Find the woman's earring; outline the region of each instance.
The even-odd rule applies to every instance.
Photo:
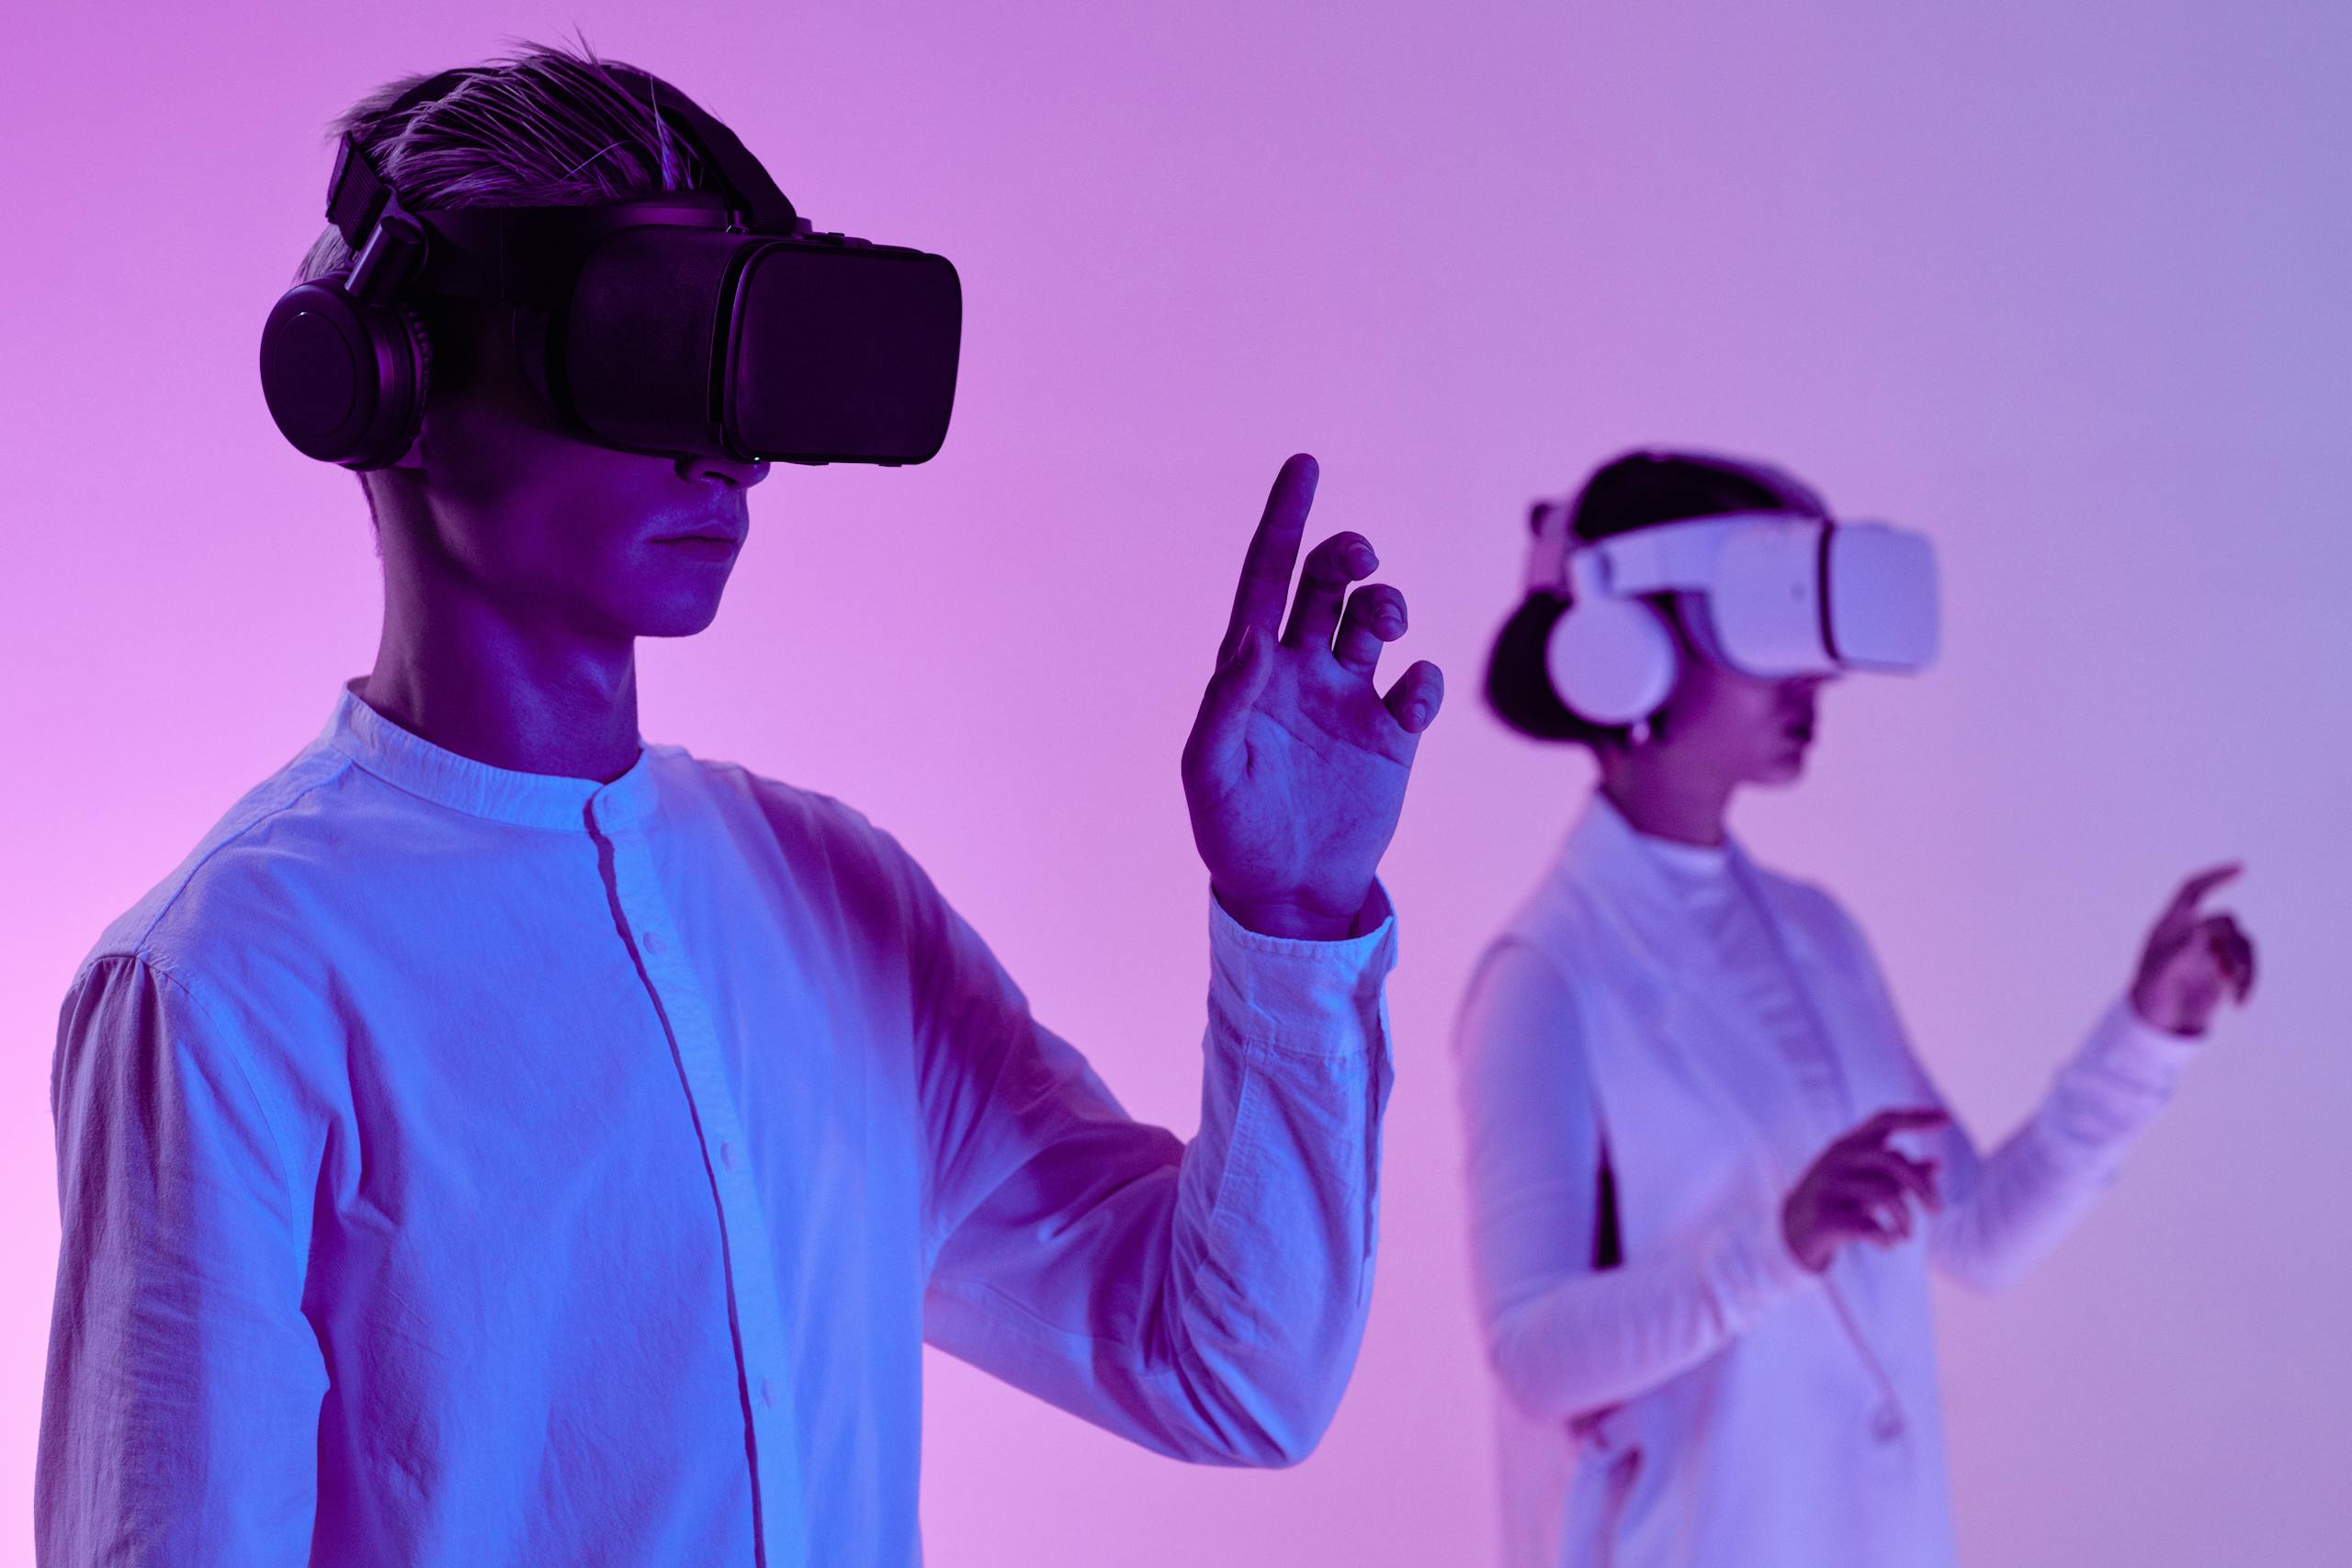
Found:
[[[1652,738],[1652,728],[1649,718],[1644,717],[1632,726],[1629,734],[1629,739],[1632,746],[1639,747],[1647,744]]]

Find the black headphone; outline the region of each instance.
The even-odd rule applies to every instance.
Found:
[[[395,464],[416,441],[430,386],[432,351],[422,319],[403,299],[428,263],[429,233],[376,167],[354,131],[343,136],[329,186],[326,215],[354,254],[349,268],[295,285],[277,300],[265,322],[259,360],[265,400],[281,433],[304,455],[360,471]],[[730,130],[662,80],[633,68],[605,62],[601,68],[624,89],[674,127],[716,176],[729,208],[754,232],[793,233],[807,228],[768,174]],[[421,81],[385,108],[370,125],[446,95],[481,68],[460,68]]]

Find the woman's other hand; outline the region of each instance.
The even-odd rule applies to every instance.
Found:
[[[1828,1145],[1800,1179],[1782,1204],[1781,1231],[1792,1254],[1810,1272],[1822,1272],[1840,1247],[1858,1239],[1888,1247],[1906,1240],[1914,1231],[1912,1199],[1930,1213],[1939,1207],[1933,1161],[1913,1159],[1889,1145],[1888,1138],[1899,1133],[1943,1127],[1950,1116],[1939,1108],[1886,1110],[1870,1118]]]

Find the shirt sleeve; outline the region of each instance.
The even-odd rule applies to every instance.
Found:
[[[1390,1076],[1383,979],[1394,962],[1394,923],[1378,892],[1361,936],[1327,943],[1276,939],[1247,931],[1212,904],[1210,979],[1201,1126],[1191,1143],[1130,1119],[1077,1051],[1033,1021],[1023,999],[978,937],[922,881],[919,908],[917,1046],[933,1166],[931,1205],[937,1248],[925,1305],[926,1337],[938,1348],[1145,1447],[1189,1461],[1256,1466],[1295,1463],[1315,1447],[1334,1414],[1359,1348],[1372,1282],[1380,1125]]]
[[[232,1041],[212,1027],[176,976],[136,956],[98,959],[70,991],[62,1011],[53,1077],[62,1235],[36,1475],[36,1546],[42,1563],[297,1565],[309,1560],[314,1510],[317,1417],[326,1382],[317,1341],[301,1310],[305,1254],[279,1145]]]
[[[1972,1288],[1992,1292],[2011,1285],[2054,1247],[2118,1178],[2125,1151],[2164,1107],[2199,1045],[2192,1040],[2161,1032],[2140,1020],[2124,997],[2116,998],[2060,1070],[2034,1114],[1988,1156],[1981,1151],[1957,1117],[1929,1146],[1937,1161],[1940,1206],[1929,1234],[1930,1258],[1945,1274]],[[1866,940],[1849,917],[1837,909],[1858,976],[1869,989],[1884,1027],[1908,1059],[1919,1081],[1934,1092]]]
[[[1931,1234],[1931,1257],[1945,1272],[1975,1289],[1996,1290],[2011,1284],[2057,1244],[2119,1175],[2127,1147],[2165,1106],[2198,1044],[2157,1030],[2139,1020],[2126,998],[2118,998],[2059,1072],[2036,1111],[1989,1156],[1980,1156],[1956,1122],[1946,1138],[1941,1179],[1944,1201]]]
[[[1533,1420],[1567,1420],[1600,1411],[1650,1390],[1706,1359],[1749,1327],[1767,1308],[1810,1280],[1782,1241],[1777,1211],[1765,1203],[1655,1248],[1634,1248],[1620,1266],[1595,1269],[1595,1241],[1603,1137],[1576,995],[1551,962],[1528,944],[1509,938],[1489,951],[1468,989],[1457,1032],[1475,1288],[1489,1361],[1507,1395]]]

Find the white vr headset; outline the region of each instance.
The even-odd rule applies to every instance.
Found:
[[[1640,596],[1673,592],[1703,594],[1700,614],[1687,616],[1691,636],[1710,656],[1750,675],[1765,678],[1824,675],[1846,670],[1916,672],[1934,661],[1939,642],[1939,597],[1933,545],[1922,535],[1876,523],[1844,524],[1794,513],[1741,513],[1646,526],[1597,541],[1580,541],[1570,533],[1570,503],[1540,502],[1527,588],[1561,596],[1569,604],[1548,636],[1545,666],[1562,704],[1589,723],[1611,727],[1641,724],[1665,704],[1679,673],[1677,644],[1666,619]]]

